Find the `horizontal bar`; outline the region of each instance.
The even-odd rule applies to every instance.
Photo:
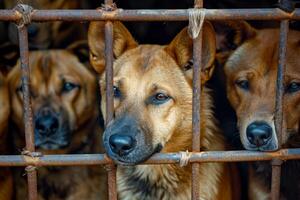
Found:
[[[113,164],[113,161],[104,154],[70,154],[68,155],[45,155],[41,157],[32,157],[20,155],[4,155],[0,156],[0,166],[26,166],[30,165],[35,166],[71,166],[94,165],[98,165]],[[283,160],[289,160],[300,159],[300,148],[296,148],[294,149],[282,149],[278,151],[274,152],[267,152],[245,151],[247,150],[239,151],[205,151],[197,153],[191,153],[191,156],[189,160],[191,163],[204,162],[231,162],[254,161],[264,161],[276,159]],[[160,153],[153,155],[150,159],[142,164],[170,164],[179,163],[181,157],[181,153]]]
[[[117,9],[113,11],[95,10],[56,10],[34,10],[31,15],[31,21],[35,22],[56,21],[85,21],[108,20],[133,21],[188,21],[188,9],[175,9],[171,10],[163,9],[149,10],[151,9],[131,10]],[[300,9],[295,9],[295,11],[291,13],[285,12],[277,8],[266,8],[262,9],[205,9],[205,18],[208,20],[281,20],[287,19],[292,20],[300,19]],[[17,21],[21,19],[22,15],[16,11],[0,9],[0,20],[5,21]]]

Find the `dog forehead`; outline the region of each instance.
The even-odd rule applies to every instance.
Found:
[[[147,74],[151,73],[151,76],[155,76],[168,75],[170,71],[176,70],[174,66],[176,64],[169,54],[163,50],[163,46],[153,45],[140,45],[140,46],[127,52],[118,59],[116,61],[114,65],[114,77],[121,76],[132,76],[138,78]]]

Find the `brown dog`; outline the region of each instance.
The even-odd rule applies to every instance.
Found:
[[[277,136],[274,123],[276,85],[278,59],[279,29],[265,29],[259,30],[255,29],[245,22],[228,22],[227,28],[229,35],[222,38],[227,38],[227,45],[224,44],[220,46],[237,47],[235,50],[228,48],[230,55],[225,65],[224,69],[226,77],[227,92],[227,96],[232,106],[236,112],[240,137],[244,147],[249,150],[274,151],[279,148]],[[288,148],[300,147],[299,123],[300,117],[300,70],[298,66],[300,62],[298,54],[300,50],[300,32],[296,31],[290,30],[288,37],[287,48],[287,54],[286,73],[284,80],[284,124],[286,131],[283,136],[283,147]],[[259,163],[252,165],[250,176],[250,199],[269,199],[271,176],[271,168],[269,163]],[[289,199],[300,199],[300,161],[288,161],[283,164],[282,173],[281,192],[282,198]],[[228,38],[232,39],[230,42]]]
[[[37,150],[45,154],[57,154],[100,153],[100,135],[101,131],[97,122],[98,112],[96,99],[97,85],[94,75],[82,64],[71,50],[48,50],[46,51],[34,51],[29,53],[31,84],[31,93],[34,118],[35,145]],[[39,168],[38,173],[38,182],[40,199],[73,199],[97,199],[100,194],[105,197],[105,182],[101,183],[101,179],[106,177],[99,171],[88,168],[78,167],[50,167],[46,168]],[[20,62],[18,62],[14,69],[8,74],[12,101],[12,120],[14,124],[14,140],[17,150],[24,148],[24,132],[23,109]],[[24,199],[25,191],[19,190],[17,194],[17,199]],[[21,177],[17,177],[18,183],[20,178]]]
[[[8,145],[7,134],[8,122],[10,111],[9,95],[7,82],[5,77],[0,72],[0,155],[3,154],[8,154]],[[12,177],[11,172],[8,168],[1,167],[0,170],[0,199],[3,200],[8,200],[12,199],[13,191],[13,179]]]
[[[168,46],[150,45],[138,45],[124,26],[119,22],[114,22],[114,44],[113,49],[115,58],[114,67],[114,101],[115,117],[105,130],[103,138],[106,151],[108,155],[119,164],[117,175],[118,194],[120,199],[191,199],[191,166],[181,167],[175,164],[161,165],[143,165],[131,166],[141,163],[157,152],[175,152],[187,150],[191,151],[192,137],[192,73],[191,66],[186,64],[191,59],[192,49],[192,41],[189,37],[186,29],[180,32]],[[232,199],[232,191],[229,172],[226,164],[214,163],[202,163],[200,169],[201,199]],[[224,150],[224,145],[223,139],[216,125],[211,108],[212,104],[208,89],[203,85],[201,117],[201,129],[202,133],[201,146],[202,150]],[[91,62],[93,66],[102,76],[102,91],[101,95],[105,96],[104,75],[104,22],[91,22],[88,37],[91,54]],[[212,65],[215,54],[215,40],[214,32],[210,24],[205,23],[204,28],[203,70],[202,75],[204,80],[208,79],[213,69]],[[105,98],[102,102],[102,111],[105,111]]]
[[[28,27],[28,31],[29,47],[32,49],[62,48],[66,47],[75,41],[78,40],[86,39],[86,27],[82,24],[66,22],[58,21],[57,22],[47,23],[31,23]],[[7,9],[11,9],[15,7],[19,3],[26,4],[31,6],[35,9],[79,9],[84,7],[83,2],[84,1],[64,0],[5,0],[4,4]],[[10,24],[8,29],[10,41],[15,44],[18,44],[18,40],[17,29],[14,24]]]

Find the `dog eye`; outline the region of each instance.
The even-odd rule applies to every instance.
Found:
[[[121,92],[117,86],[113,86],[114,94],[115,99],[116,98],[120,98],[121,96]]]
[[[292,93],[296,92],[300,90],[300,83],[296,82],[291,82],[286,88],[286,92],[288,93]]]
[[[79,86],[73,83],[69,82],[65,82],[63,85],[62,91],[64,92],[68,92],[74,89],[79,87]]]
[[[249,81],[247,80],[237,80],[235,83],[237,86],[245,90],[249,90]]]
[[[152,98],[152,104],[156,104],[157,105],[162,104],[168,101],[170,98],[169,96],[163,93],[159,93],[155,94]]]

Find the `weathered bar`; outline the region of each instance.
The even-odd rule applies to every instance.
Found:
[[[192,148],[193,152],[200,152],[201,140],[200,142],[201,134],[201,78],[201,72],[202,42],[202,30],[200,30],[199,34],[193,41],[193,90],[192,113],[192,132],[193,130]],[[201,188],[200,181],[200,163],[192,163],[192,193],[191,195],[193,200],[197,200],[200,199],[200,186]],[[203,0],[195,0],[194,4],[194,8],[199,8],[203,7]],[[195,28],[194,26],[189,28]]]
[[[111,21],[107,21],[105,25],[105,62],[106,66],[105,70],[106,80],[106,125],[113,119],[114,113],[114,104],[113,77],[113,24]],[[114,163],[111,163],[111,164],[107,166],[108,172],[108,195],[110,200],[117,200],[116,181],[116,167]],[[113,2],[113,0],[105,0],[105,6],[108,8],[112,6]]]
[[[279,46],[278,67],[277,74],[276,91],[275,114],[275,125],[278,141],[279,148],[281,148],[282,140],[285,136],[285,131],[286,132],[283,125],[283,109],[284,97],[283,99],[284,91],[284,76],[285,72],[286,54],[286,48],[289,26],[289,21],[287,20],[283,20],[280,24],[280,31]],[[280,197],[280,190],[281,168],[281,164],[282,162],[277,161],[277,163],[276,160],[270,164],[272,164],[272,175],[271,196],[272,200],[278,200]]]
[[[18,27],[19,42],[20,54],[21,65],[22,75],[23,100],[24,118],[25,128],[25,132],[26,150],[30,152],[34,152],[35,150],[34,140],[33,117],[33,113],[31,104],[30,89],[30,81],[29,64],[28,39],[27,26],[24,24],[19,24]],[[32,170],[28,171],[27,170],[28,189],[28,200],[37,200],[37,175],[36,171],[33,167]]]
[[[0,155],[0,166],[30,166],[30,165],[39,167],[40,166],[75,166],[96,165],[100,165],[111,164],[114,162],[104,154],[70,154],[66,155],[44,155],[44,156],[35,158],[26,156],[18,155]],[[242,151],[203,151],[194,153],[190,152],[191,156],[189,160],[190,163],[205,162],[237,162],[260,161],[270,161],[276,159],[285,161],[286,160],[291,160],[300,159],[300,148],[296,148],[294,149],[282,149],[278,151],[274,152],[261,152],[241,150]],[[171,164],[178,163],[181,157],[181,153],[160,153],[153,155],[150,159],[142,164]]]
[[[56,10],[34,10],[31,16],[31,21],[37,22],[56,21],[88,21],[105,20],[136,21],[184,21],[188,20],[188,9],[171,9],[173,10],[161,9],[152,10],[148,9],[132,10],[117,9],[113,11],[107,11],[99,9],[97,10]],[[205,15],[207,20],[283,20],[287,19],[292,20],[300,20],[300,9],[295,9],[295,11],[291,13],[288,13],[276,8],[264,8],[262,9],[205,9]],[[12,10],[0,9],[0,20],[7,21],[17,21],[22,17]]]

